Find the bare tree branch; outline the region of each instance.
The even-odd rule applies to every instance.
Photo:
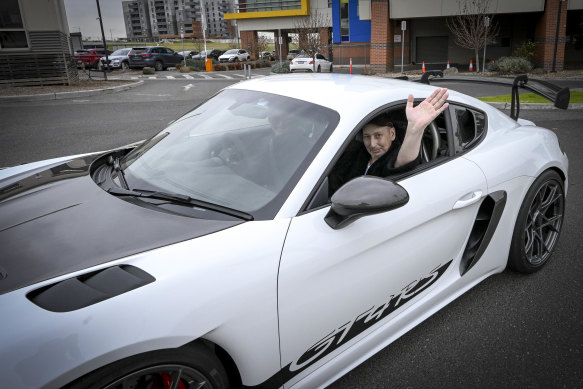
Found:
[[[490,0],[458,0],[458,6],[459,14],[446,20],[449,29],[453,34],[456,44],[464,48],[473,49],[476,59],[476,68],[479,73],[480,65],[478,50],[484,47],[488,37],[492,37],[497,35],[499,30],[498,24],[493,21],[493,15],[488,13],[490,6]],[[487,27],[485,21],[486,17],[489,17],[490,24]]]
[[[299,50],[311,55],[314,60],[313,69],[315,72],[315,54],[321,51],[320,29],[332,25],[327,14],[320,13],[318,10],[313,10],[309,16],[301,17],[296,17],[294,21],[294,27],[293,31],[296,35],[294,41],[298,46]]]

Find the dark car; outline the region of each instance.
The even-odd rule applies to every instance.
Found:
[[[211,49],[213,50],[206,50],[206,57],[209,58],[213,59],[218,62],[218,57],[224,53],[224,51],[216,49]],[[192,56],[191,58],[194,59],[204,59],[205,57],[205,52],[204,50],[197,54]]]
[[[136,68],[151,67],[158,71],[164,70],[170,66],[174,66],[184,60],[183,56],[171,49],[161,46],[149,46],[145,47],[134,47],[129,55],[129,62],[130,68]]]

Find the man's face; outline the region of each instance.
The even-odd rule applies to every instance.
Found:
[[[368,152],[371,156],[371,163],[374,162],[388,151],[396,135],[394,127],[384,126],[379,126],[372,124],[367,124],[363,129],[363,138],[364,144]]]

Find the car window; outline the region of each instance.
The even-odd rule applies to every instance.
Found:
[[[299,100],[263,92],[229,89],[219,93],[196,109],[175,122],[167,130],[170,134],[135,160],[128,156],[124,169],[129,187],[177,193],[251,213],[256,217],[273,217],[273,209],[278,209],[339,121],[338,113],[325,107]]]
[[[133,48],[132,50],[132,54],[136,54],[136,55],[147,52],[147,48]]]
[[[450,109],[453,111],[452,118],[452,124],[454,135],[454,142],[455,153],[458,154],[462,153],[476,145],[483,136],[486,126],[486,116],[483,112],[465,107],[455,106],[455,105]]]
[[[329,204],[331,195],[345,183],[354,178],[365,174],[366,166],[361,169],[355,162],[370,159],[364,144],[361,129],[372,118],[382,114],[392,123],[396,131],[396,138],[402,143],[405,136],[408,121],[407,120],[405,110],[406,106],[402,104],[369,114],[370,119],[366,120],[362,126],[355,129],[339,151],[340,155],[330,170],[329,174],[313,195],[306,210],[314,209]],[[442,113],[435,120],[435,133],[429,126],[426,130],[422,142],[420,153],[422,157],[422,163],[411,170],[405,171],[398,171],[392,176],[382,177],[398,181],[420,170],[447,160],[450,156],[450,137],[447,127],[446,113]]]
[[[320,54],[316,54],[316,58],[319,59],[323,59],[323,60],[327,59],[322,55]]]

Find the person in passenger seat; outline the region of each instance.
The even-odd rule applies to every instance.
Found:
[[[374,118],[362,128],[362,135],[364,148],[359,144],[352,144],[338,162],[329,177],[329,192],[330,196],[345,183],[353,178],[363,175],[370,175],[384,177],[403,173],[412,170],[421,163],[420,149],[424,130],[436,117],[448,107],[446,101],[448,97],[447,89],[437,89],[415,108],[413,105],[414,99],[413,95],[409,95],[406,107],[407,127],[402,144],[396,135],[396,130],[393,124],[384,113]]]

